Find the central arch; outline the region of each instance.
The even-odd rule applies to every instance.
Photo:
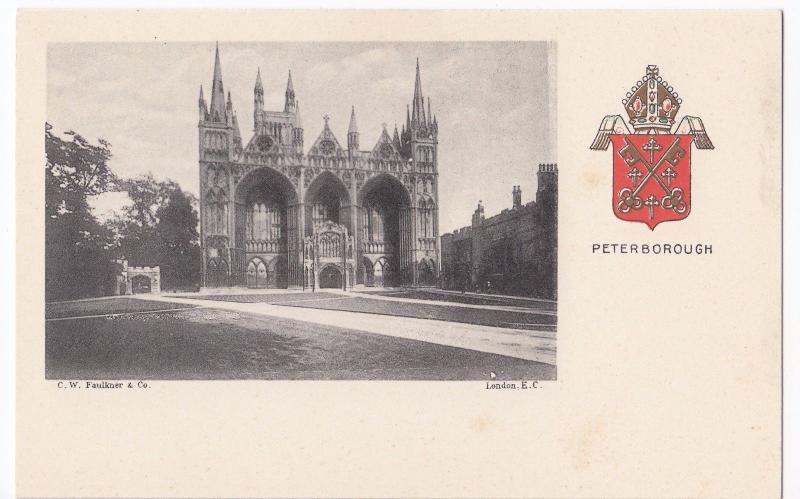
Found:
[[[314,227],[327,221],[331,221],[346,226],[352,233],[352,224],[350,215],[351,201],[349,193],[342,180],[332,173],[326,171],[317,176],[311,183],[306,191],[304,196],[305,210],[305,235],[312,235]]]
[[[411,203],[411,198],[407,189],[397,178],[389,174],[379,174],[369,179],[359,192],[360,219],[359,228],[360,250],[363,255],[368,255],[375,264],[372,277],[372,285],[388,287],[409,284],[409,268],[412,226],[409,214]],[[361,276],[360,284],[367,284],[367,276],[365,271]]]

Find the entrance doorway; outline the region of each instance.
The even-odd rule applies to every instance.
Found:
[[[343,278],[341,270],[337,267],[333,265],[329,265],[322,270],[320,274],[320,288],[334,288],[343,289]]]
[[[136,294],[143,293],[151,293],[151,281],[149,277],[142,275],[137,275],[132,278],[132,293]]]
[[[247,286],[253,288],[267,288],[267,275],[268,277],[267,267],[263,260],[259,258],[254,258],[249,262],[246,273]]]

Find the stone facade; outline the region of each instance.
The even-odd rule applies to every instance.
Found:
[[[116,284],[114,290],[114,295],[127,295],[143,293],[160,294],[160,266],[151,267],[147,266],[129,266],[127,260],[121,260],[117,262],[119,271],[116,277]]]
[[[522,193],[519,186],[514,186],[512,192],[512,207],[490,218],[485,218],[483,206],[480,202],[473,215],[471,225],[443,235],[441,239],[442,263],[442,288],[459,290],[472,290],[555,299],[557,295],[556,279],[557,263],[557,164],[540,164],[537,174],[538,186],[535,200],[523,205],[521,201]]]
[[[292,288],[437,285],[439,272],[438,215],[438,124],[422,94],[420,71],[417,61],[414,95],[401,132],[395,128],[391,136],[385,125],[372,149],[362,150],[354,107],[343,147],[329,126],[329,118],[325,115],[322,133],[306,150],[303,125],[290,71],[282,111],[265,111],[263,83],[259,69],[254,88],[253,136],[244,142],[230,96],[224,93],[219,51],[217,47],[210,103],[206,103],[201,86],[199,102],[199,153],[201,245],[203,250],[202,277],[204,287],[233,286]],[[342,261],[321,261],[341,251]]]

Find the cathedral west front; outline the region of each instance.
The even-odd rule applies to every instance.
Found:
[[[391,133],[384,126],[377,143],[362,150],[355,110],[353,106],[345,141],[340,142],[324,116],[323,131],[306,149],[299,101],[289,72],[282,111],[266,110],[260,69],[254,85],[253,135],[245,141],[229,94],[224,91],[219,52],[217,48],[209,103],[200,89],[199,105],[200,232],[202,251],[202,283],[204,287],[248,286],[253,288],[348,289],[358,286],[435,286],[439,284],[438,199],[437,165],[438,123],[423,95],[418,61],[413,96],[402,130]]]

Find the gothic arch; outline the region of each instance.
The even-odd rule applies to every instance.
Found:
[[[324,171],[311,181],[303,196],[306,212],[306,224],[305,231],[306,235],[311,235],[315,225],[328,221],[344,225],[352,232],[353,228],[347,208],[352,204],[349,192],[343,181],[330,171]]]
[[[262,258],[258,257],[254,257],[249,260],[246,270],[246,283],[248,287],[257,288],[266,288],[269,281],[269,275],[266,264]]]
[[[227,286],[228,282],[228,264],[224,259],[216,257],[217,258],[210,258],[207,263],[206,270],[207,279],[206,284],[207,287],[216,287]]]
[[[427,286],[432,286],[436,284],[436,276],[435,265],[432,259],[423,259],[418,262],[418,280],[420,285]]]
[[[374,285],[374,268],[373,264],[369,258],[365,256],[363,256],[358,270],[362,273],[364,285],[369,287]]]
[[[402,182],[393,175],[386,173],[380,173],[369,178],[359,190],[357,200],[359,205],[364,206],[367,196],[383,185],[388,185],[391,191],[397,193],[397,199],[402,207],[410,206],[412,197],[409,191]]]
[[[247,173],[236,185],[234,199],[237,204],[245,205],[248,194],[253,188],[260,184],[267,184],[270,188],[279,190],[284,194],[287,204],[291,206],[298,203],[298,196],[297,192],[289,178],[282,173],[268,166],[262,166]]]
[[[346,270],[340,264],[328,263],[322,266],[319,272],[320,288],[343,289],[345,280],[345,274]]]
[[[221,187],[210,187],[205,196],[205,203],[207,206],[206,215],[206,226],[209,234],[227,234],[228,224],[228,198],[226,190]]]

